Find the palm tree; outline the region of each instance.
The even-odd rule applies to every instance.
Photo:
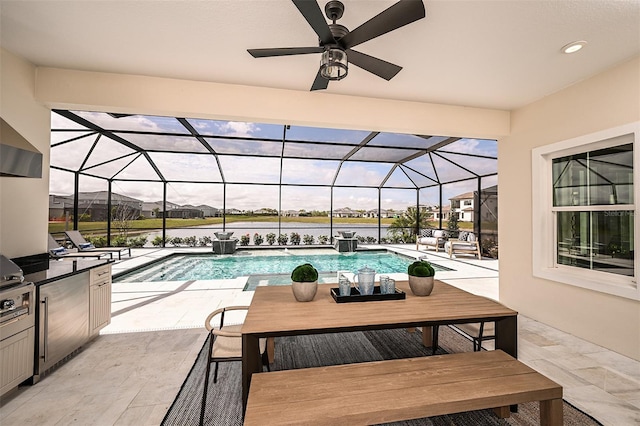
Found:
[[[415,207],[408,207],[389,227],[392,238],[393,241],[406,243],[415,242],[416,234],[416,225],[418,214],[418,209]],[[421,207],[419,211],[419,229],[425,228],[428,226],[427,211],[425,207]]]

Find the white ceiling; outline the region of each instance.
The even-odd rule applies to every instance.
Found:
[[[404,70],[388,82],[352,65],[345,80],[330,83],[328,93],[504,109],[518,108],[640,54],[640,0],[559,0],[549,1],[425,0],[426,18],[358,46],[356,50],[402,66]],[[315,77],[319,63],[319,54],[254,59],[247,52],[247,48],[317,46],[317,36],[290,0],[57,1],[0,0],[2,47],[40,66],[144,75],[308,91]],[[345,14],[339,22],[351,30],[393,4],[395,0],[344,0]],[[579,53],[568,55],[560,53],[561,46],[576,40],[586,40],[589,44]]]

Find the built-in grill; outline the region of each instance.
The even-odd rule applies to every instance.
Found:
[[[9,259],[0,254],[0,396],[15,388],[21,383],[33,376],[34,368],[35,326],[35,283],[25,281],[22,269]]]

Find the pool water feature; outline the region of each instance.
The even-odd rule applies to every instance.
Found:
[[[335,254],[297,254],[293,253],[273,255],[245,252],[228,256],[191,254],[171,256],[161,261],[115,278],[113,282],[144,282],[231,279],[243,276],[249,276],[247,289],[252,289],[259,284],[265,285],[279,285],[290,284],[290,272],[300,263],[311,263],[320,273],[319,282],[335,280],[337,270],[355,272],[365,266],[375,269],[377,273],[406,273],[408,266],[415,259],[385,251],[373,251]],[[434,265],[435,270],[449,270],[449,269]]]

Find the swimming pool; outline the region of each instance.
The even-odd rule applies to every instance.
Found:
[[[228,256],[209,254],[202,255],[197,254],[174,255],[159,262],[115,278],[113,282],[143,282],[230,279],[249,275],[249,289],[256,286],[260,280],[267,280],[269,285],[290,284],[290,272],[300,263],[312,263],[324,277],[331,273],[334,278],[337,270],[355,271],[365,266],[375,269],[377,273],[406,273],[408,265],[415,259],[384,251],[319,254],[299,253],[291,252],[287,254],[267,255],[260,253],[243,252]],[[435,270],[450,270],[434,264]]]

